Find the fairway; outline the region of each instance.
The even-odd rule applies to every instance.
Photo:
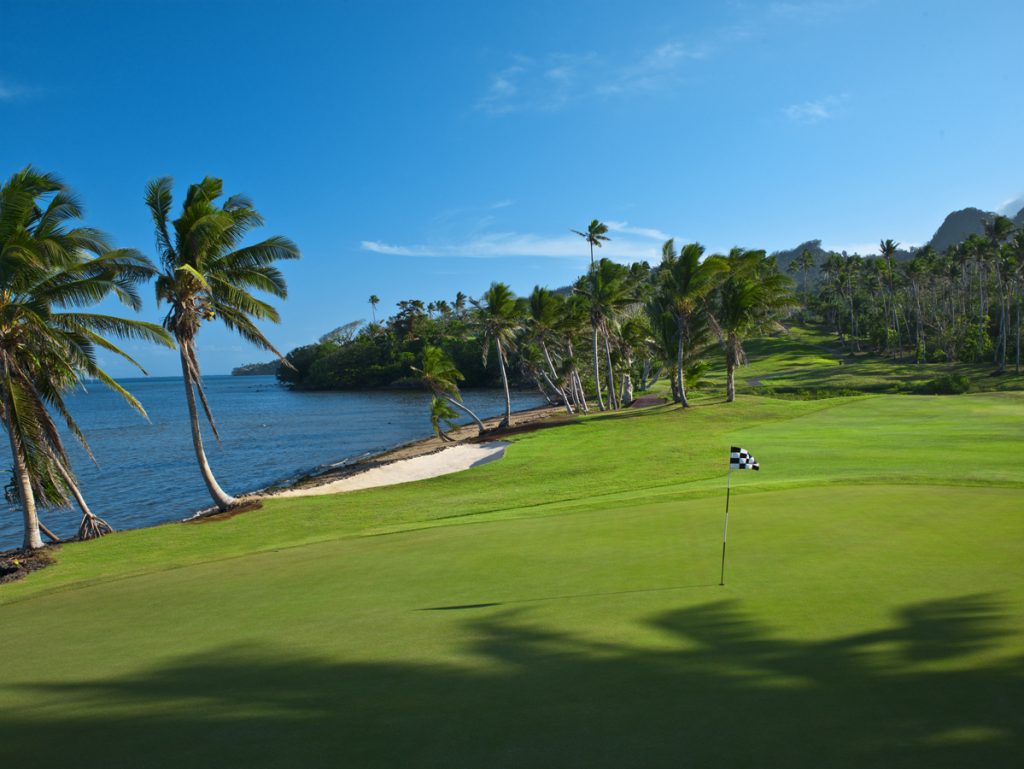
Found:
[[[596,419],[517,437],[504,460],[460,475],[338,497],[273,502],[263,511],[212,525],[158,527],[63,549],[59,565],[0,590],[4,651],[0,659],[0,744],[16,766],[622,767],[626,766],[865,767],[1017,766],[1024,747],[1024,578],[1024,465],[1021,450],[1024,398],[992,394],[951,398],[879,397],[788,403],[762,398]],[[735,474],[726,587],[718,586],[726,447],[740,441],[762,461],[763,472]]]

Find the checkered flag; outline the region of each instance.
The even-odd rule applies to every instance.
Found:
[[[744,449],[732,446],[730,456],[730,469],[743,470],[759,470],[759,464],[752,455]]]

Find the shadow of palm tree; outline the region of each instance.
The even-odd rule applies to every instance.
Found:
[[[664,637],[664,643],[644,646],[561,633],[528,622],[523,609],[500,608],[464,624],[474,665],[328,661],[281,649],[247,645],[225,648],[115,680],[33,684],[32,693],[58,702],[29,712],[8,712],[0,722],[0,742],[17,766],[136,767],[686,767],[1015,767],[1024,753],[1024,661],[984,655],[1005,635],[1006,610],[988,596],[968,597],[905,607],[883,631],[812,640],[779,638],[726,602],[653,616],[648,623]]]

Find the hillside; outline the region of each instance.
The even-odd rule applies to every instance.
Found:
[[[996,213],[970,207],[949,213],[927,244],[937,251],[942,252],[973,234],[980,235],[984,233],[984,223],[997,215]],[[791,263],[805,251],[810,251],[814,259],[815,267],[807,272],[810,284],[817,280],[820,265],[827,257],[829,252],[823,248],[821,239],[814,239],[803,242],[794,248],[772,252],[780,268],[784,273]],[[900,260],[909,259],[913,254],[913,250],[898,249],[894,258]],[[1024,207],[1011,219],[1018,228],[1024,226]],[[877,256],[877,251],[867,254],[857,254],[861,256]]]
[[[933,248],[937,251],[942,252],[964,240],[971,235],[984,235],[984,223],[997,215],[996,213],[970,207],[950,213],[945,219],[928,243]],[[1012,219],[1017,227],[1024,225],[1024,207]]]

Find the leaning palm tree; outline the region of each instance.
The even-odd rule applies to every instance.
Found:
[[[85,310],[111,296],[137,311],[141,305],[136,286],[153,275],[153,267],[138,251],[111,249],[103,233],[73,224],[83,215],[80,203],[58,178],[27,167],[0,186],[0,418],[8,434],[13,464],[14,493],[23,511],[25,549],[42,547],[36,499],[39,494],[44,505],[66,504],[72,495],[83,509],[82,533],[102,533],[110,528],[89,510],[78,488],[55,419],[60,419],[88,452],[86,438],[65,405],[65,393],[93,378],[116,392],[144,416],[141,404],[96,364],[97,350],[110,351],[142,369],[131,357],[110,341],[109,336],[174,345],[165,331],[156,325]]]
[[[564,300],[561,295],[553,293],[548,289],[536,285],[528,300],[527,309],[527,320],[530,336],[537,344],[543,356],[547,369],[541,366],[540,371],[543,377],[562,400],[567,411],[570,415],[574,413],[570,397],[562,384],[562,377],[556,368],[547,342],[553,337],[561,315]]]
[[[594,265],[594,250],[595,246],[600,248],[603,242],[607,242],[611,240],[606,235],[608,228],[605,224],[595,219],[588,226],[586,232],[573,229],[569,230],[578,235],[586,240],[590,247],[590,255],[591,269]]]
[[[674,248],[674,242],[671,238],[663,246],[663,257],[658,276],[658,287],[655,305],[669,313],[676,324],[676,378],[678,382],[678,390],[675,395],[676,399],[685,409],[689,404],[686,394],[685,379],[686,342],[688,338],[692,338],[695,325],[711,320],[711,314],[707,304],[708,297],[721,281],[725,268],[721,257],[710,257],[702,260],[704,247],[697,243],[686,244],[677,255]],[[659,318],[652,318],[653,323],[659,323]]]
[[[172,204],[172,179],[165,177],[149,182],[144,199],[154,221],[161,268],[156,284],[156,298],[170,307],[163,324],[178,342],[194,447],[201,474],[215,505],[224,511],[237,501],[222,489],[213,474],[204,451],[196,402],[197,396],[215,438],[220,439],[202,384],[195,339],[202,323],[219,319],[231,330],[259,348],[273,352],[288,366],[280,352],[274,347],[255,324],[254,320],[280,321],[277,309],[250,294],[252,288],[283,299],[287,294],[286,281],[274,262],[299,258],[299,248],[289,239],[276,235],[246,247],[241,244],[248,231],[263,224],[263,219],[246,196],[233,195],[220,204],[216,202],[223,194],[222,180],[208,177],[188,188],[180,217],[173,221],[168,220]]]
[[[486,430],[485,426],[478,416],[463,403],[458,384],[464,377],[447,354],[440,348],[426,344],[423,351],[422,368],[411,367],[421,378],[423,382],[433,393],[432,410],[432,419],[435,412],[434,401],[441,400],[467,414],[477,425],[479,435],[483,435]]]
[[[516,334],[521,329],[519,306],[515,296],[507,284],[494,282],[479,300],[471,300],[476,310],[476,320],[483,337],[483,361],[486,365],[491,344],[495,345],[500,373],[504,389],[506,407],[504,417],[497,428],[509,427],[511,418],[511,399],[507,372],[508,354],[514,345]]]
[[[433,395],[431,402],[431,423],[435,433],[442,442],[454,442],[454,439],[449,436],[445,431],[444,426],[450,431],[457,426],[454,421],[459,416],[443,398]]]
[[[747,361],[742,343],[753,333],[761,333],[776,329],[782,314],[796,304],[790,279],[775,268],[774,258],[767,258],[763,250],[757,251],[734,248],[727,259],[728,273],[718,292],[718,301],[715,314],[719,336],[725,349],[727,376],[727,402],[735,401],[735,369]]]

